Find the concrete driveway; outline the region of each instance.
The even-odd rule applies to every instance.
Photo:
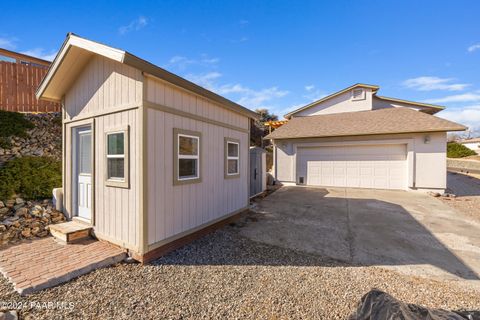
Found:
[[[240,233],[252,240],[329,257],[356,265],[369,266],[382,266],[394,269],[402,273],[446,280],[480,280],[480,224],[456,213],[456,211],[438,200],[425,194],[413,192],[341,188],[283,187],[258,203],[259,218],[257,222],[248,224]]]

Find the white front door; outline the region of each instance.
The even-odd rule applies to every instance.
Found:
[[[90,128],[85,128],[77,129],[77,151],[76,155],[77,171],[77,204],[78,208],[77,213],[78,217],[88,220],[91,220],[92,192],[92,133]]]

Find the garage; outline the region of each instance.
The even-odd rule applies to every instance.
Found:
[[[307,175],[298,177],[299,182],[314,186],[348,187],[386,189],[407,189],[408,174],[407,159],[407,144],[383,144],[381,145],[357,145],[310,147],[302,147],[297,150],[297,164],[299,167],[298,173]]]

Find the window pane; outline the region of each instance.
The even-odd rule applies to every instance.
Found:
[[[79,160],[79,169],[80,173],[86,174],[90,174],[91,172],[91,134],[84,133],[79,135],[79,153],[80,151]]]
[[[238,173],[238,160],[228,160],[228,173],[230,174],[234,174]]]
[[[238,157],[238,144],[230,143],[228,143],[228,156],[231,157]]]
[[[182,155],[198,155],[198,139],[189,137],[181,136],[179,136],[179,154]]]
[[[111,179],[124,179],[124,159],[122,158],[111,158],[109,159],[108,160],[108,178]]]
[[[107,135],[108,139],[108,154],[111,155],[120,155],[124,154],[124,133],[122,132],[120,133],[109,134]]]
[[[197,175],[197,159],[179,159],[179,178],[187,178],[196,177]]]

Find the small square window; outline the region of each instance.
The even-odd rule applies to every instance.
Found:
[[[365,91],[362,89],[353,89],[352,92],[352,100],[364,100],[365,98]]]
[[[129,139],[128,136],[128,126],[126,129],[113,131],[106,133],[106,185],[116,187],[128,187],[128,143]]]
[[[225,138],[225,178],[230,178],[239,177],[240,164],[239,149],[240,144],[239,140],[230,138]]]

